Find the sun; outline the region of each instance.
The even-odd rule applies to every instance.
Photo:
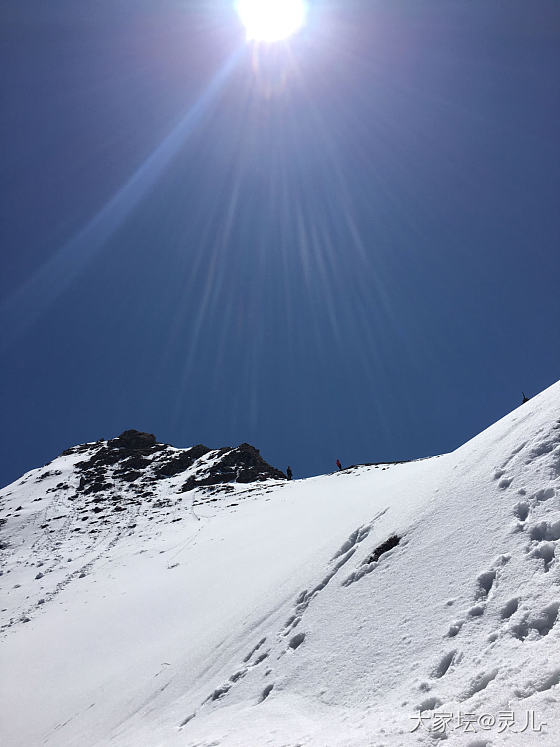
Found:
[[[302,0],[239,0],[236,4],[237,11],[246,30],[247,40],[266,42],[276,42],[287,38],[297,32],[305,24],[306,10],[306,3]]]

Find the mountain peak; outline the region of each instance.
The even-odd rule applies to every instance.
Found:
[[[215,494],[221,485],[226,492],[232,482],[244,484],[268,480],[286,480],[284,473],[267,463],[262,457],[259,450],[245,442],[236,447],[224,447],[214,450],[202,444],[182,449],[158,442],[155,435],[130,428],[111,440],[102,440],[73,447],[63,452],[62,456],[83,455],[84,458],[74,464],[79,481],[76,489],[78,493],[90,494],[111,493],[129,487],[136,491],[141,490],[143,496],[148,497],[154,493],[153,487],[157,482],[183,476],[182,484],[173,486],[173,492],[183,493],[198,488],[205,489],[212,488]]]
[[[202,445],[179,450],[137,430],[78,447],[0,491],[0,559],[2,670],[8,673],[2,693],[2,737],[10,745],[40,744],[54,737],[57,745],[216,744],[227,746],[305,744],[318,747],[345,745],[425,745],[444,738],[457,747],[491,744],[518,747],[554,744],[559,730],[560,542],[560,383],[532,399],[449,455],[377,468],[376,464],[288,483],[249,443],[214,450]],[[511,729],[499,721],[510,714]]]

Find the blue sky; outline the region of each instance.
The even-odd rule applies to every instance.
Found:
[[[182,447],[201,442],[213,447],[250,441],[274,464],[300,477],[332,470],[338,457],[344,464],[425,456],[451,450],[519,404],[522,390],[534,394],[560,378],[560,257],[560,95],[558,85],[560,8],[556,0],[379,2],[368,0],[312,2],[305,30],[288,44],[256,51],[246,43],[231,1],[103,0],[91,5],[62,0],[4,4],[0,15],[3,161],[0,212],[3,270],[0,280],[2,451],[0,481],[3,485],[76,443],[115,435],[130,426],[155,433],[160,440]]]

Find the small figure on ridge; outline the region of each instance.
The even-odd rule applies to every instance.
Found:
[[[339,471],[342,470],[342,466],[340,460],[338,459],[336,460],[336,464],[337,466]]]
[[[287,479],[290,480],[292,479],[292,474],[293,474],[290,466],[288,466],[286,471]]]
[[[529,398],[524,394],[526,393],[522,392],[523,397],[522,404],[523,404],[529,401]]]

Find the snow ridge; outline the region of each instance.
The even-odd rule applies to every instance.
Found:
[[[8,521],[1,531],[2,640],[0,689],[2,742],[11,745],[288,745],[432,745],[443,739],[458,745],[555,745],[560,724],[560,500],[560,383],[514,411],[455,452],[437,458],[376,468],[375,464],[313,479],[288,482],[276,476],[259,482],[195,485],[182,491],[191,476],[200,481],[224,455],[214,451],[177,457],[170,446],[143,443],[138,454],[105,466],[79,487],[82,476],[115,450],[108,442],[76,448],[0,492],[0,505]],[[180,472],[158,478],[155,472],[176,459],[183,460]],[[127,482],[126,470],[142,474]],[[120,511],[113,510],[118,485]],[[87,491],[97,479],[99,490]]]

